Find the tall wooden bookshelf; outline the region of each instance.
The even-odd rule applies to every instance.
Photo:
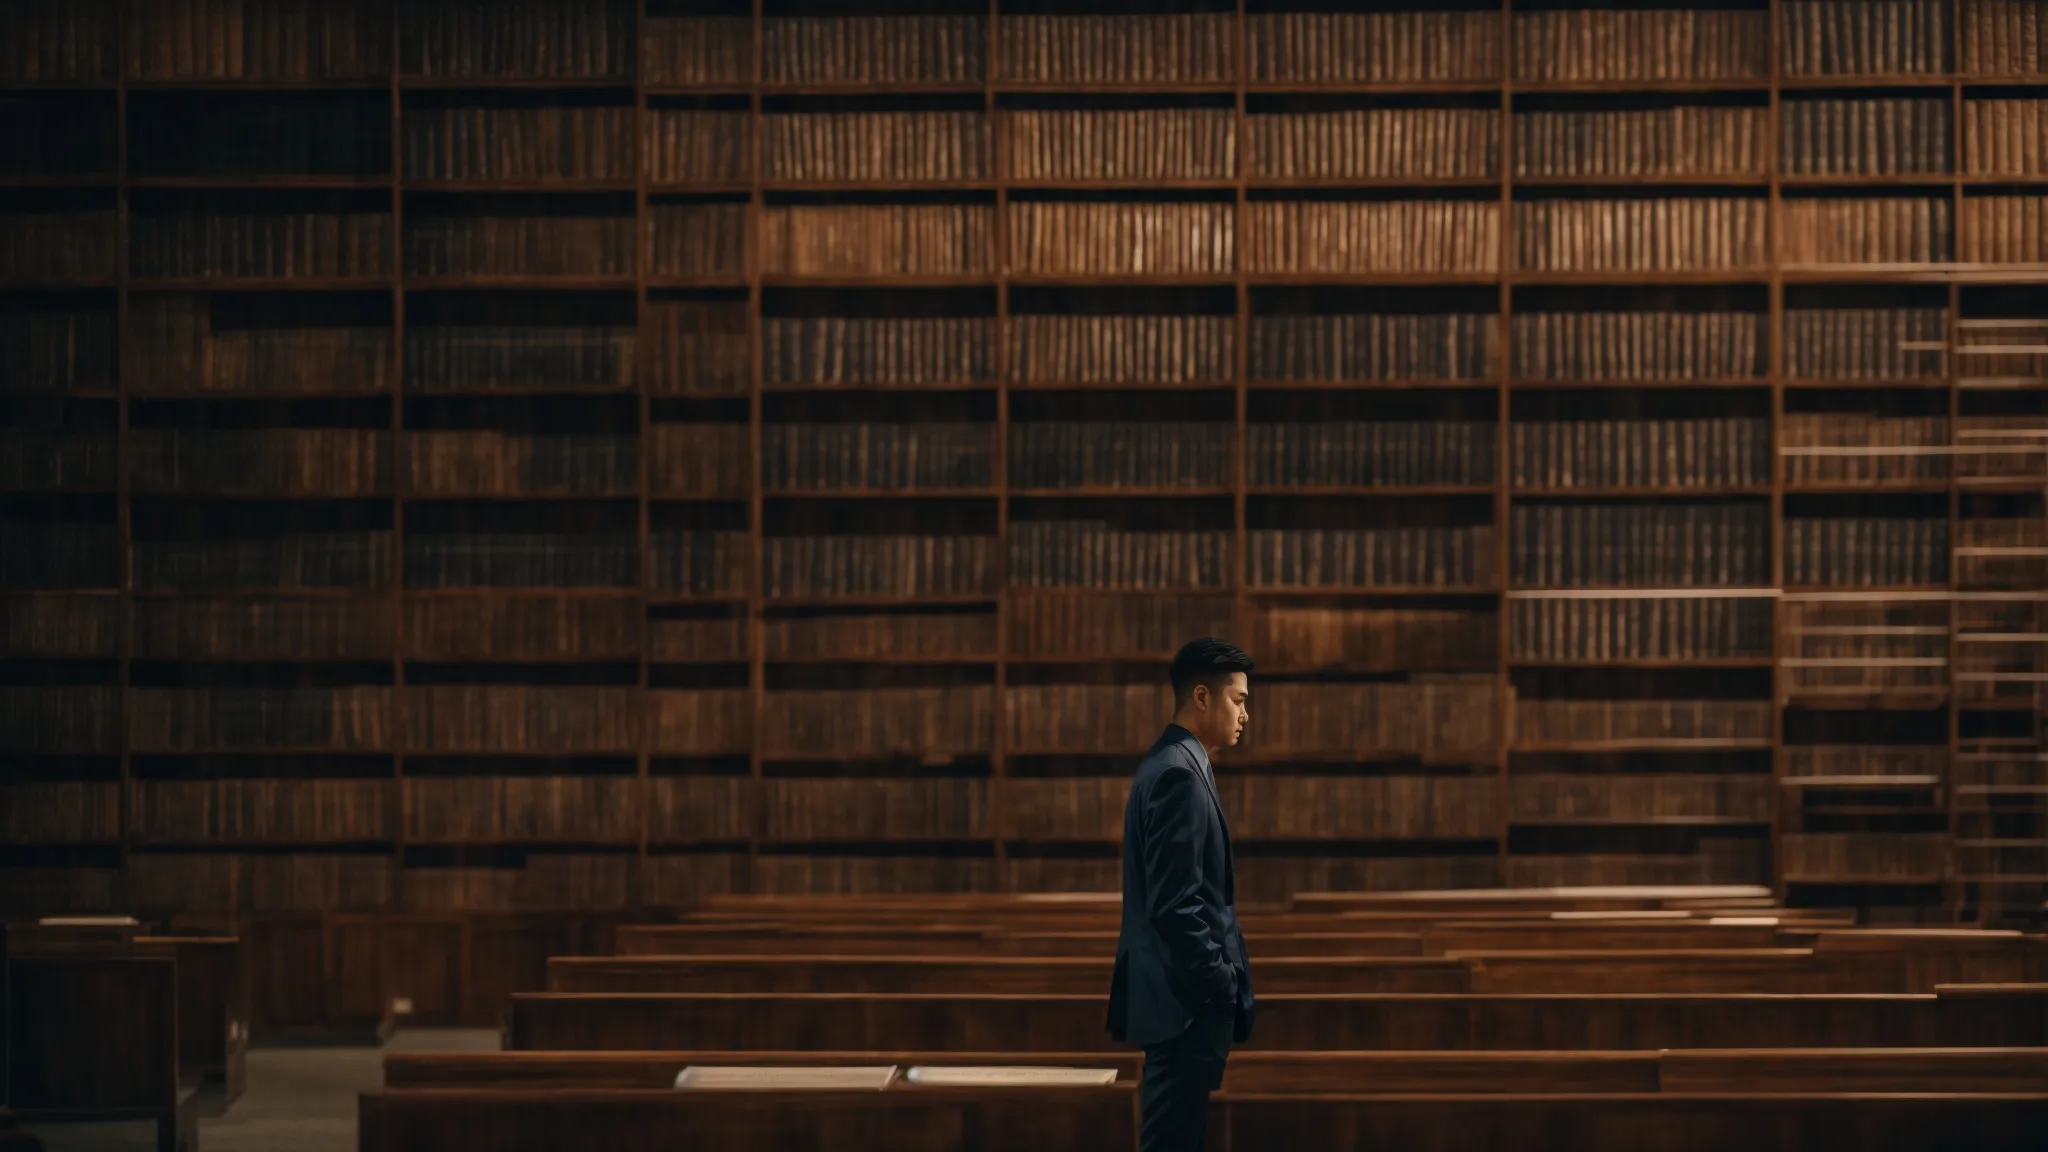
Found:
[[[6,434],[3,900],[12,910],[255,913],[642,912],[716,892],[1111,888],[1126,773],[1167,713],[1162,663],[1189,635],[1233,635],[1260,660],[1249,740],[1222,771],[1248,900],[1319,888],[1748,881],[1890,917],[1978,916],[1985,876],[2023,903],[2042,861],[2039,648],[1995,658],[1997,700],[1964,699],[1947,672],[1964,636],[2040,634],[2048,360],[2034,337],[1983,372],[1960,351],[1977,335],[2048,317],[2048,4],[2025,0],[1670,4],[1316,3],[800,3],[22,0],[0,16],[0,367]],[[1958,758],[1997,754],[1980,780],[2035,814],[1980,834],[1954,788]],[[1963,549],[2002,547],[1997,620],[1965,622]],[[2022,432],[1984,473],[1943,451],[1996,428]],[[2004,852],[1992,874],[1957,865],[1963,843]]]

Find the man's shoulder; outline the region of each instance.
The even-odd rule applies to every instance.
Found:
[[[1195,772],[1199,770],[1199,762],[1188,738],[1171,738],[1163,735],[1147,753],[1139,765],[1138,772],[1139,777],[1154,776],[1177,769]]]

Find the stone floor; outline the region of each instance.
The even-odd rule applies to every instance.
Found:
[[[382,1048],[307,1047],[257,1048],[247,1054],[245,1093],[225,1115],[200,1121],[199,1152],[355,1152],[357,1095],[380,1084],[382,1053],[392,1051],[495,1051],[500,1039],[495,1030],[402,1029]],[[50,1152],[153,1152],[154,1130],[147,1125],[42,1125],[32,1129]]]

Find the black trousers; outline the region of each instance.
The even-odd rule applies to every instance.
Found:
[[[1236,1009],[1229,1003],[1209,1006],[1197,1013],[1187,1030],[1172,1039],[1146,1047],[1140,1091],[1139,1152],[1202,1152],[1210,1095],[1221,1083],[1233,1034]]]

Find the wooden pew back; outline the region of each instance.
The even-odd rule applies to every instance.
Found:
[[[8,958],[10,1003],[8,1013],[12,1043],[8,1096],[12,1109],[26,1117],[141,1114],[177,1108],[180,1097],[177,970],[174,956],[96,951],[15,953]]]
[[[1225,1073],[1224,1091],[1269,1094],[1360,1094],[1451,1093],[1470,1094],[1944,1092],[2048,1093],[2048,1048],[1878,1049],[1443,1052],[1437,1051],[1236,1052]],[[1119,1079],[1135,1080],[1142,1070],[1142,1054],[1127,1050],[1107,1053],[812,1052],[519,1052],[390,1054],[384,1058],[384,1086],[391,1089],[452,1088],[514,1092],[562,1088],[656,1090],[669,1087],[686,1066],[1023,1065],[1114,1069]]]
[[[1079,1089],[946,1089],[909,1087],[867,1092],[697,1092],[557,1090],[521,1093],[451,1090],[389,1090],[360,1098],[360,1152],[421,1152],[488,1147],[514,1152],[575,1152],[616,1148],[715,1147],[731,1152],[771,1152],[796,1147],[886,1148],[894,1152],[1024,1152],[1056,1147],[1084,1152],[1130,1152],[1135,1144],[1133,1092],[1125,1085]],[[1686,1152],[1818,1152],[1823,1149],[1917,1152],[1929,1148],[2032,1149],[2048,1121],[2048,1096],[2036,1095],[1436,1095],[1418,1096],[1270,1095],[1225,1092],[1212,1100],[1210,1143],[1237,1152],[1293,1152],[1301,1148],[1495,1149],[1504,1152],[1637,1152],[1645,1147]]]
[[[1143,1054],[1128,1049],[1120,1052],[1064,1053],[886,1051],[874,1052],[748,1052],[744,1051],[395,1053],[384,1056],[384,1087],[391,1089],[446,1088],[511,1091],[562,1088],[585,1088],[658,1090],[672,1087],[678,1072],[689,1065],[834,1067],[880,1065],[984,1066],[1005,1065],[1112,1068],[1121,1080],[1136,1080],[1142,1067]]]
[[[179,1003],[179,1039],[181,1074],[188,1082],[197,1079],[220,1084],[223,1094],[222,1106],[231,1105],[244,1091],[249,1001],[242,942],[238,937],[164,936],[135,938],[138,944],[168,947],[174,952],[178,969]]]
[[[1605,912],[1751,908],[1768,906],[1773,894],[1768,887],[1740,885],[1736,886],[1616,886],[1438,890],[1311,892],[1296,893],[1288,903],[1289,910],[1323,912],[1339,910],[1394,909],[1466,912],[1502,908]]]
[[[1632,1050],[1668,1048],[2041,1046],[2048,1043],[2048,987],[2022,986],[1976,990],[1944,988],[1934,995],[1571,995],[1565,996],[1435,995],[1263,995],[1251,1038],[1240,1050]],[[1107,996],[1017,996],[818,994],[538,994],[514,996],[508,1047],[520,1050],[798,1050],[1104,1051],[1116,1049],[1106,1032]]]
[[[1319,1096],[1227,1094],[1217,1098],[1210,1122],[1211,1140],[1238,1152],[1288,1152],[1301,1147],[1414,1149],[1435,1152],[1481,1147],[1499,1152],[1634,1152],[1653,1148],[1661,1152],[1813,1152],[1850,1148],[1862,1152],[1917,1152],[1937,1148],[2017,1150],[2035,1147],[2048,1116],[2048,1096],[1975,1094],[1874,1096],[1860,1093],[1716,1095],[1662,1093],[1630,1096]]]
[[[536,1091],[509,1098],[505,1093],[452,1090],[385,1091],[360,1097],[359,1152],[489,1148],[506,1152],[680,1148],[782,1151],[793,1148],[887,1149],[891,1152],[938,1152],[968,1148],[981,1152],[1039,1152],[1052,1148],[1091,1152],[1132,1152],[1136,1143],[1134,1093],[1129,1083],[1076,1089],[953,1089],[904,1087],[865,1092],[628,1092],[577,1090]]]
[[[618,932],[618,955],[922,955],[1114,956],[1119,935],[1115,927],[1018,929],[995,924],[979,926],[881,925],[809,925],[745,926],[664,924],[625,926]],[[1414,932],[1296,931],[1252,935],[1247,942],[1258,957],[1303,956],[1418,956],[1424,953],[1422,936]]]
[[[1112,958],[947,956],[642,956],[638,957],[560,957],[549,960],[549,989],[561,992],[815,992],[1082,994],[1107,991],[1113,971]],[[1276,958],[1259,963],[1255,977],[1259,987],[1280,990],[1458,992],[1467,989],[1466,967],[1456,959],[1412,957]]]
[[[1946,961],[1934,952],[1919,955],[1878,947],[1817,951],[1795,948],[1467,952],[1431,956],[1254,956],[1254,984],[1261,994],[1438,992],[1536,993],[1782,993],[1927,992],[1955,970],[2003,976],[2025,975],[2025,952],[1987,953],[1968,966]],[[807,992],[1082,994],[1107,990],[1113,970],[1112,957],[976,955],[807,955],[704,954],[553,958],[549,961],[548,990],[560,992]]]
[[[1787,946],[1777,924],[1719,924],[1703,919],[1635,921],[1621,920],[1483,920],[1435,922],[1419,933],[1424,954],[1441,955],[1458,952],[1555,951],[1659,951],[1759,949]]]

